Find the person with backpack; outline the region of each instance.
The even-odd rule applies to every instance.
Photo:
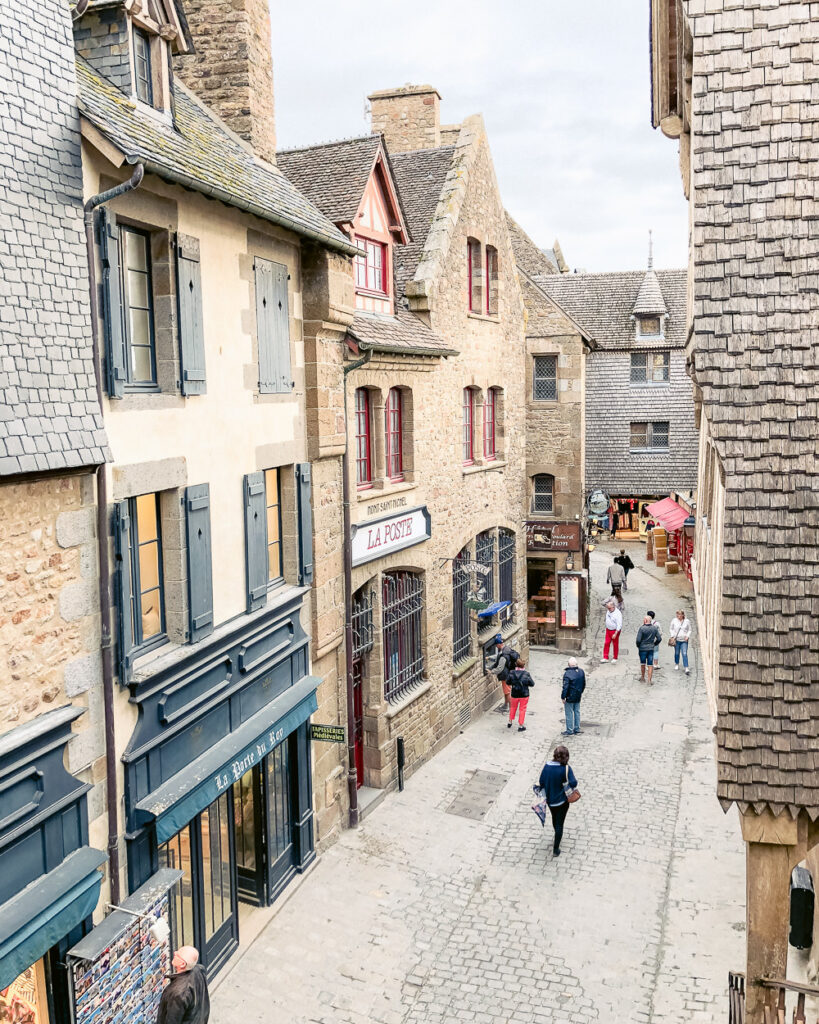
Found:
[[[494,664],[489,664],[489,669],[495,673],[502,685],[504,697],[504,706],[509,708],[510,700],[510,688],[507,681],[510,672],[516,667],[520,654],[510,646],[505,644],[502,636],[499,632],[495,637],[495,659]]]
[[[569,751],[565,746],[559,745],[554,750],[553,759],[545,764],[540,775],[539,785],[551,816],[554,830],[553,855],[559,857],[565,819],[571,802],[579,798],[577,791],[577,780],[569,764]]]
[[[661,626],[657,620],[655,612],[652,610],[647,610],[646,614],[651,618],[652,625],[656,626],[658,633],[658,639],[654,650],[653,667],[655,671],[660,668],[659,659],[662,636]]]
[[[521,732],[526,730],[524,723],[529,697],[529,690],[536,684],[529,673],[525,668],[525,663],[522,659],[518,658],[515,668],[508,675],[507,680],[511,693],[509,719],[507,723],[507,728],[511,729],[516,716],[519,712],[518,720],[519,724],[518,731]]]
[[[581,733],[580,722],[580,701],[586,685],[586,678],[584,670],[578,667],[578,661],[572,656],[563,675],[561,699],[564,705],[566,724],[566,729],[562,735],[567,736]]]
[[[630,557],[626,554],[625,549],[620,549],[620,553],[619,556],[615,557],[614,562],[622,566],[625,574],[625,578],[622,585],[622,589],[627,592],[628,588],[627,580],[630,570],[634,568],[634,564]]]
[[[646,615],[636,637],[636,644],[639,654],[641,673],[640,677],[642,682],[646,680],[646,669],[648,672],[648,684],[652,685],[654,651],[655,647],[660,641],[660,634],[658,628],[654,625],[650,616]]]

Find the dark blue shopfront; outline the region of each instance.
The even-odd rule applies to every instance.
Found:
[[[139,707],[139,720],[124,756],[129,883],[132,892],[162,867],[181,869],[182,877],[172,899],[172,945],[195,944],[210,974],[221,967],[239,942],[239,903],[270,904],[293,877],[315,859],[308,718],[316,708],[317,679],[308,675],[308,641],[299,620],[304,589],[291,587],[273,606],[225,625],[186,654],[184,660],[165,667],[149,677],[130,682],[131,700]]]

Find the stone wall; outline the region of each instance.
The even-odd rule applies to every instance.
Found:
[[[370,95],[372,131],[383,133],[389,151],[394,153],[441,146],[440,97],[436,89],[428,85],[409,85],[401,88],[376,92]],[[459,128],[448,126],[448,136],[455,136]]]
[[[275,163],[275,126],[270,12],[268,0],[186,0],[185,10],[194,46],[195,53],[173,59],[175,72],[237,135],[249,142],[258,156],[271,163]]]
[[[86,13],[74,26],[74,41],[77,54],[88,60],[98,73],[108,80],[126,95],[131,96],[133,87],[127,19],[122,7],[110,7],[99,10],[89,8]]]

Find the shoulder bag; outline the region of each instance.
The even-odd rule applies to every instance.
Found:
[[[569,782],[569,768],[566,764],[566,770],[565,781],[563,786],[563,790],[568,802],[571,804],[577,801],[581,798],[581,793],[577,787],[572,787]]]

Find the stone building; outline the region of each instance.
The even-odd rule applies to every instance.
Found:
[[[819,773],[816,759],[819,716],[819,649],[815,617],[819,605],[817,407],[816,253],[819,242],[814,173],[817,157],[819,11],[803,2],[733,4],[700,0],[654,0],[651,6],[652,121],[679,144],[683,189],[690,202],[690,258],[687,360],[694,386],[700,431],[699,500],[694,583],[705,672],[716,735],[717,795],[725,810],[736,804],[747,849],[747,945],[745,1021],[758,1024],[778,993],[759,979],[786,980],[788,961],[789,883],[792,868],[805,858],[819,882]]]
[[[578,322],[597,345],[586,361],[585,399],[586,413],[585,489],[588,494],[600,488],[610,497],[619,517],[619,534],[637,538],[645,505],[674,491],[689,494],[695,489],[698,442],[691,383],[685,364],[686,321],[685,316],[686,271],[682,270],[654,271],[650,258],[648,271],[553,275],[543,278],[540,286]]]
[[[104,555],[113,570],[112,616],[116,626],[116,758],[123,889],[134,895],[181,871],[172,903],[173,942],[195,944],[211,976],[227,961],[239,943],[249,907],[270,904],[316,857],[316,845],[339,827],[343,746],[311,743],[310,715],[329,725],[344,722],[339,695],[342,656],[340,551],[314,556],[313,533],[337,538],[343,419],[322,378],[325,365],[341,365],[340,341],[353,314],[351,262],[356,247],[276,170],[267,0],[237,1],[228,29],[213,4],[150,0],[139,5],[91,2],[74,21],[85,199],[95,205],[92,296],[100,289],[99,329],[104,365],[104,420],[113,456],[105,477],[111,536]],[[184,82],[214,99],[219,117]],[[214,83],[235,83],[234,103]],[[95,956],[92,935],[82,955]]]
[[[0,1018],[10,1020],[12,1002],[23,999],[38,1020],[68,1023],[67,978],[61,966],[68,946],[84,934],[99,898],[108,843],[103,699],[99,664],[100,628],[94,510],[95,471],[109,456],[95,384],[82,211],[82,182],[71,25],[67,7],[34,0],[29,4],[0,6],[0,104],[5,112],[0,127],[0,348],[3,352],[0,373]]]
[[[585,414],[585,370],[587,355],[595,345],[588,334],[546,291],[540,282],[545,276],[564,272],[565,263],[557,242],[552,250],[543,252],[511,217],[507,218],[526,311],[526,466],[527,620],[530,641],[578,651],[582,646],[588,580],[583,571],[586,551],[584,506]]]
[[[525,551],[523,535],[525,405],[518,399],[525,385],[523,305],[508,231],[482,118],[472,115],[460,125],[440,125],[439,94],[430,86],[408,86],[371,95],[373,136],[277,154],[279,167],[357,244],[355,318],[348,329],[346,377],[351,508],[353,721],[362,804],[396,783],[400,740],[408,774],[453,737],[475,715],[499,700],[499,683],[484,670],[483,655],[499,628],[518,649],[525,649]]]

